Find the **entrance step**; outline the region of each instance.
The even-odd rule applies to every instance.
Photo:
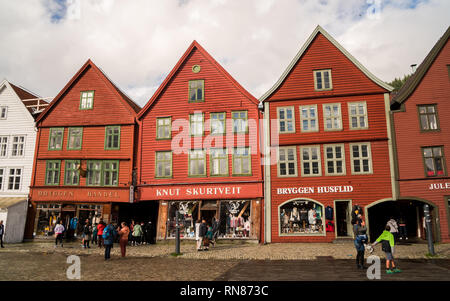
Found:
[[[332,244],[333,243],[352,243],[354,242],[354,238],[350,237],[340,237],[333,240]]]

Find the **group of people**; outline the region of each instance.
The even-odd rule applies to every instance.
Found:
[[[394,252],[395,240],[394,235],[395,231],[393,231],[392,219],[387,222],[385,229],[382,233],[376,240],[373,244],[369,244],[368,239],[367,232],[367,228],[361,214],[358,214],[357,217],[352,220],[354,234],[355,236],[354,244],[357,252],[356,260],[357,268],[360,269],[365,269],[364,260],[365,248],[371,253],[373,252],[373,248],[380,242],[382,246],[382,251],[385,252],[386,258],[386,273],[389,274],[398,273],[402,271],[398,268],[397,269],[394,259]]]
[[[197,251],[208,251],[210,246],[210,245],[215,246],[216,241],[218,233],[219,223],[215,218],[211,224],[207,224],[205,219],[196,221],[195,228],[197,246]]]

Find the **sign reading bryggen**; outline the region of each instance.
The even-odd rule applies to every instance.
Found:
[[[320,186],[316,187],[301,187],[281,188],[277,188],[276,190],[278,195],[287,194],[313,194],[318,193],[316,194],[331,193],[344,193],[353,192],[353,186]]]
[[[32,193],[32,201],[85,201],[108,202],[129,202],[129,189],[78,189],[68,190],[63,188],[59,189],[55,188],[51,188],[47,189],[34,189]]]

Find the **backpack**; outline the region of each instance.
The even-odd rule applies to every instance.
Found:
[[[108,239],[111,235],[110,231],[110,227],[107,226],[103,231],[102,237],[104,238],[102,239]]]
[[[391,248],[390,244],[388,240],[382,240],[382,251],[389,253],[391,253]]]

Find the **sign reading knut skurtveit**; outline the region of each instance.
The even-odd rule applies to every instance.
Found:
[[[346,186],[328,186],[306,187],[299,187],[281,188],[277,188],[276,190],[278,195],[289,194],[316,194],[339,193],[348,193],[353,192],[354,189],[353,186],[348,185]]]

